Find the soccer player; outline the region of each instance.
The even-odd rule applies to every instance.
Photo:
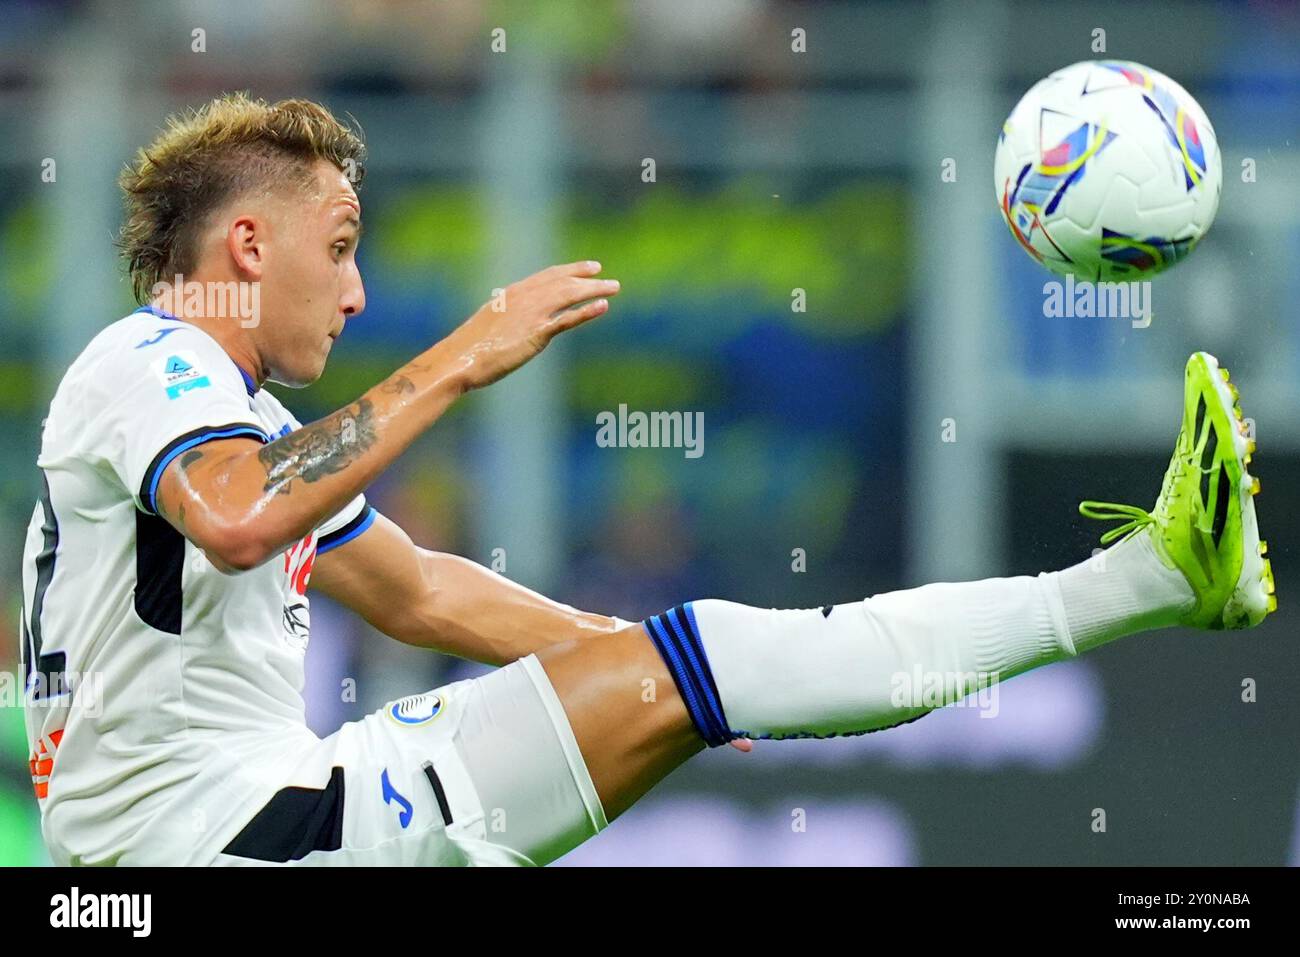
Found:
[[[365,306],[356,258],[364,145],[321,106],[300,99],[268,104],[236,94],[175,119],[122,175],[128,212],[121,239],[140,309],[106,326],[69,368],[52,401],[39,457],[44,489],[26,535],[22,629],[31,769],[49,852],[58,864],[546,864],[599,831],[669,772],[701,749],[749,739],[853,734],[891,727],[927,714],[936,703],[896,697],[896,677],[918,672],[950,682],[942,703],[959,699],[990,675],[1005,678],[1137,632],[1173,625],[1232,629],[1256,624],[1274,607],[1272,576],[1256,526],[1250,453],[1234,391],[1212,357],[1198,352],[1187,363],[1183,425],[1154,510],[1084,502],[1086,515],[1127,520],[1103,536],[1103,555],[1058,573],[926,586],[813,610],[763,610],[719,600],[692,601],[636,624],[559,605],[461,558],[424,550],[365,502],[362,491],[465,392],[487,386],[539,354],[553,337],[603,314],[619,287],[592,261],[553,266],[523,280],[345,408],[303,426],[261,385],[305,386],[320,377],[335,339]],[[397,640],[501,666],[490,674],[401,699],[321,740],[306,728],[302,698],[310,586],[330,595]],[[168,295],[183,289],[257,291],[257,297]]]

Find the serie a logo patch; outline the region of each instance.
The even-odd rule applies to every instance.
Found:
[[[430,722],[442,712],[444,704],[440,696],[431,692],[426,692],[401,699],[387,706],[386,712],[391,719],[403,726],[415,726]]]
[[[174,400],[185,392],[210,386],[210,380],[200,368],[196,357],[190,351],[179,351],[156,361],[153,366],[155,372],[164,386],[168,398]]]

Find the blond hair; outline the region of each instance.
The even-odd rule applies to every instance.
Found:
[[[325,107],[304,99],[289,99],[270,104],[241,92],[220,96],[200,108],[169,117],[165,128],[121,174],[118,181],[125,195],[126,217],[117,242],[128,267],[136,302],[148,303],[153,287],[177,274],[191,273],[196,265],[198,235],[210,214],[229,201],[252,190],[288,182],[306,190],[314,184],[314,163],[328,160],[358,187],[364,174],[365,146],[358,132],[340,122]]]

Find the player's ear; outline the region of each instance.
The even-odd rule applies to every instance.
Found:
[[[261,278],[265,255],[266,225],[253,215],[239,215],[229,223],[225,237],[226,249],[238,271],[248,275],[250,279],[256,280]]]

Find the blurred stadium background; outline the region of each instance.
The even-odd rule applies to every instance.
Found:
[[[62,369],[96,330],[133,307],[110,241],[120,219],[114,175],[170,111],[237,88],[265,97],[310,96],[357,117],[371,146],[361,261],[369,299],[316,387],[283,397],[304,421],[341,405],[449,329],[501,285],[552,261],[596,256],[625,286],[610,317],[558,344],[525,372],[459,405],[370,494],[422,544],[463,554],[576,605],[635,619],[688,597],[726,597],[766,606],[811,606],[936,580],[1030,573],[1087,558],[1101,529],[1074,512],[1080,498],[1153,502],[1178,423],[1182,363],[1192,349],[1210,349],[1231,369],[1259,431],[1262,519],[1277,571],[1281,613],[1247,635],[1163,632],[1019,678],[1002,689],[997,718],[952,708],[890,733],[826,742],[761,742],[750,757],[723,748],[696,759],[565,863],[606,864],[1263,864],[1300,863],[1300,668],[1297,663],[1300,414],[1300,11],[1293,3],[791,3],[738,0],[626,2],[48,2],[0,2],[0,420],[9,439],[0,446],[0,670],[16,672],[21,537],[36,496],[39,425]],[[1041,271],[1016,248],[994,210],[990,165],[999,124],[1023,91],[1054,68],[1093,56],[1093,30],[1105,30],[1107,57],[1139,60],[1180,80],[1209,112],[1225,155],[1220,219],[1190,263],[1155,281],[1155,323],[1141,330],[1115,319],[1044,319]],[[309,663],[309,722],[323,734],[393,698],[483,670],[386,640],[318,597]],[[0,715],[0,864],[44,863],[12,676]],[[595,415],[628,407],[704,412],[705,451],[598,448]],[[1106,809],[1107,833],[1091,831],[1093,808]],[[491,52],[492,29],[505,29],[506,52]],[[956,420],[957,442],[940,440],[945,418]],[[1242,702],[1244,680],[1257,681],[1257,703]],[[806,30],[807,52],[792,51],[793,29]],[[792,311],[792,290],[806,290],[807,311]],[[356,701],[341,700],[345,678],[356,678]],[[956,160],[956,182],[941,180],[944,160]]]

